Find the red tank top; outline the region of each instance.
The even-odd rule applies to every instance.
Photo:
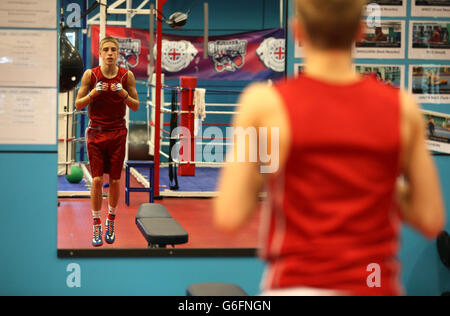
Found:
[[[262,229],[262,239],[261,256],[268,261],[263,287],[270,289],[294,287],[308,287],[346,291],[353,295],[401,295],[402,291],[399,281],[399,264],[396,258],[400,223],[397,205],[394,196],[396,180],[400,172],[399,164],[400,142],[400,98],[399,91],[368,77],[356,83],[347,85],[333,85],[302,75],[295,79],[289,80],[276,86],[283,99],[290,121],[292,132],[292,145],[284,172],[271,180],[268,199],[263,216],[270,219]],[[375,278],[377,271],[370,264],[377,264],[380,269],[380,278]]]
[[[109,88],[109,90],[104,92],[89,104],[88,113],[90,121],[90,127],[99,127],[107,129],[111,129],[122,128],[126,126],[126,123],[124,118],[126,113],[126,106],[123,99]],[[106,78],[101,71],[100,66],[92,69],[90,88],[93,89],[99,81],[110,84],[121,83],[125,89],[127,82],[128,70],[124,68],[120,67],[116,76],[111,79]]]

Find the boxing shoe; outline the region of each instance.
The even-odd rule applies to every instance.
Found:
[[[102,234],[102,228],[101,224],[95,224],[97,225],[93,225],[93,235],[92,244],[94,247],[98,247],[103,245]]]
[[[115,239],[115,233],[114,228],[115,220],[113,219],[109,219],[109,217],[108,217],[105,222],[106,231],[105,234],[105,241],[109,244],[110,244],[114,243]]]

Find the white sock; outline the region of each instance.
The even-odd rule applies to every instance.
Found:
[[[117,207],[114,208],[109,205],[108,204],[109,210],[109,215],[112,215],[114,218],[116,214],[116,211]]]
[[[101,216],[101,211],[96,211],[92,210],[92,216],[95,222],[96,218],[98,220],[100,220]]]

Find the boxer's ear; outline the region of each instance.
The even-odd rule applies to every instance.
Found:
[[[298,19],[298,18],[295,17],[290,20],[290,28],[294,38],[294,40],[298,42],[298,43],[302,43],[304,40],[304,31],[300,22]]]

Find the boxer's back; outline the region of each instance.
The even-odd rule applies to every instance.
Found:
[[[293,79],[276,87],[284,106],[290,125],[290,145],[283,169],[271,180],[269,206],[271,222],[263,229],[268,232],[264,241],[263,255],[269,262],[274,260],[284,263],[271,266],[276,272],[268,274],[274,277],[268,280],[267,288],[300,287],[329,288],[363,294],[369,289],[364,281],[367,276],[367,268],[372,262],[381,266],[382,280],[391,280],[379,290],[379,294],[391,295],[402,293],[398,281],[399,266],[396,260],[399,222],[398,209],[394,200],[396,180],[400,173],[401,135],[401,111],[399,90],[380,83],[369,77],[347,84],[333,84],[302,75],[297,79]]]

